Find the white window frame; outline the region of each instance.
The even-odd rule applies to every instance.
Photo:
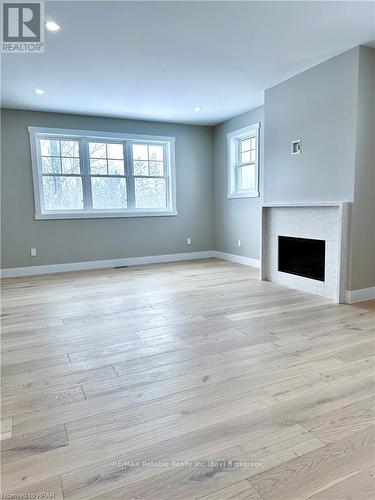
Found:
[[[28,127],[30,140],[35,206],[35,219],[62,219],[97,218],[138,217],[173,216],[177,215],[176,198],[175,148],[175,137],[133,134],[110,132],[38,127]],[[138,209],[134,208],[120,209],[99,209],[89,208],[70,210],[44,210],[41,197],[43,196],[42,180],[41,157],[39,149],[39,139],[48,137],[62,139],[79,139],[81,142],[95,140],[106,142],[119,142],[127,145],[129,150],[132,143],[160,144],[164,145],[165,161],[165,172],[167,192],[167,207],[162,209]],[[88,156],[80,152],[81,174],[88,176]],[[126,154],[125,165],[127,172],[127,177],[132,169],[132,162],[129,154]],[[131,188],[131,194],[134,200],[134,192]],[[83,186],[84,191],[87,186],[87,181]]]
[[[260,196],[259,187],[259,166],[260,124],[259,122],[227,134],[228,160],[228,178],[227,183],[228,187],[227,192],[227,198],[245,198],[258,197]],[[255,170],[255,186],[254,190],[243,190],[238,188],[238,169],[242,167],[239,166],[239,145],[240,141],[249,138],[255,138],[256,145]]]

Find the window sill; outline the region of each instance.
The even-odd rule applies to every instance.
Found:
[[[45,220],[68,219],[89,219],[112,218],[127,218],[150,217],[160,217],[177,216],[178,212],[175,210],[171,211],[156,211],[122,212],[96,212],[76,213],[72,212],[62,213],[51,213],[35,214],[35,220]]]
[[[248,193],[228,193],[227,196],[228,199],[251,198],[258,198],[260,197],[260,193],[258,192],[250,192]]]

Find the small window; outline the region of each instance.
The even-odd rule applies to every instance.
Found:
[[[228,198],[253,197],[259,196],[259,124],[256,124],[228,134]]]
[[[131,136],[119,134],[108,134],[92,132],[34,128],[30,127],[30,131],[36,210],[36,218],[120,217],[124,216],[175,215],[174,138],[147,136]]]

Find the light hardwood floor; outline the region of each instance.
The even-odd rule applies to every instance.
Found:
[[[48,498],[84,499],[88,498],[169,500],[186,499],[317,500],[374,499],[374,353],[375,313],[374,302],[354,306],[334,304],[326,299],[258,280],[258,270],[217,260],[199,261],[3,280],[2,349],[2,493],[52,495]]]

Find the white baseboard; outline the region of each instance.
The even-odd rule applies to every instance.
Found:
[[[212,257],[229,261],[237,263],[256,268],[260,269],[260,260],[258,259],[250,258],[220,251],[213,251],[212,253]]]
[[[47,274],[76,271],[111,268],[121,266],[129,266],[158,263],[162,263],[211,258],[216,258],[256,268],[260,268],[260,260],[219,251],[202,251],[200,252],[180,253],[128,258],[109,259],[103,260],[76,262],[70,263],[34,266],[24,267],[8,268],[0,270],[0,277],[7,278],[29,276]]]
[[[150,256],[102,260],[46,265],[24,267],[10,268],[0,270],[1,277],[6,278],[30,276],[75,271],[99,269],[111,268],[121,266],[130,266],[148,264],[173,262],[211,258],[216,258],[256,268],[260,268],[260,260],[219,251],[203,251],[199,252],[181,253]],[[351,304],[375,299],[375,287],[351,291],[345,291],[345,295],[346,303]]]
[[[121,266],[130,266],[147,264],[173,262],[188,260],[204,259],[214,257],[213,251],[203,251],[199,252],[181,253],[139,257],[125,258],[91,261],[57,264],[23,267],[1,269],[1,277],[5,278],[37,275],[75,271],[98,269],[111,268]]]
[[[345,298],[346,302],[350,304],[367,301],[368,300],[375,300],[375,287],[372,287],[368,288],[351,291],[347,290],[345,292]]]

